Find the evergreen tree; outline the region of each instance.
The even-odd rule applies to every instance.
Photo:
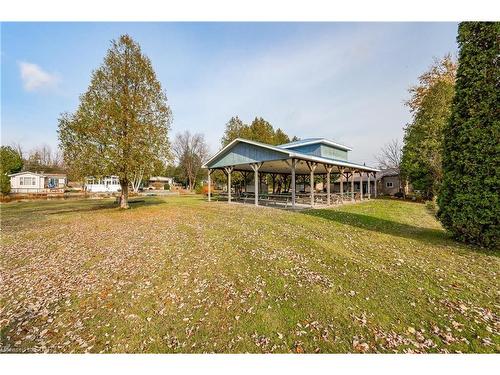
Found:
[[[270,123],[261,117],[255,117],[255,118],[250,125],[246,124],[237,116],[230,118],[226,125],[225,131],[221,139],[221,143],[223,147],[230,143],[232,141],[237,138],[242,138],[255,141],[273,145],[278,145],[290,142],[290,137],[280,128],[274,129]],[[241,173],[235,173],[232,177],[232,185],[242,188],[252,180],[247,175],[246,180]],[[225,180],[225,176],[221,173],[215,173],[211,176],[214,182],[221,183]],[[282,177],[280,176],[275,179],[275,185],[280,183],[283,184]],[[267,176],[268,183],[271,183],[273,177]],[[293,137],[293,140],[298,140],[298,137]]]
[[[274,133],[274,138],[273,143],[274,145],[278,145],[288,143],[290,142],[290,139],[288,135],[280,128],[278,128]]]
[[[443,150],[443,182],[438,199],[439,210],[438,217],[446,228],[458,239],[464,241],[498,249],[500,245],[499,240],[499,221],[500,211],[499,198],[500,176],[500,113],[499,109],[500,73],[500,23],[474,22],[464,22],[459,25],[457,41],[460,49],[456,85],[451,117],[444,129]]]
[[[235,139],[238,138],[243,138],[273,145],[288,143],[290,140],[289,136],[280,128],[274,130],[273,126],[267,121],[261,117],[256,117],[250,125],[244,124],[238,116],[235,116],[230,119],[226,125],[225,131],[221,140],[222,146],[225,146]],[[296,140],[299,139],[295,137],[292,139]]]
[[[230,119],[226,124],[226,128],[222,138],[221,143],[223,147],[230,143],[232,141],[237,138],[246,138],[248,135],[248,126],[243,123],[241,119],[237,116]]]
[[[259,142],[270,144],[274,144],[274,130],[272,126],[269,122],[265,120],[261,117],[257,118],[257,116],[250,125],[249,130],[249,139]]]

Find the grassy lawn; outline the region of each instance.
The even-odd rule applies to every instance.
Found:
[[[1,205],[0,303],[1,351],[55,352],[332,352],[500,352],[499,253],[457,243],[450,239],[423,205],[389,200],[379,200],[329,209],[296,212],[204,201],[199,197],[150,198],[131,204],[131,209],[124,212],[115,208],[112,200],[51,201],[11,203]]]

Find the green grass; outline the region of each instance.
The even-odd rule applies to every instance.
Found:
[[[216,202],[208,203],[198,197],[147,198],[136,200],[128,211],[119,211],[111,200],[40,201],[1,204],[2,239],[0,293],[1,350],[12,352],[329,352],[500,352],[499,288],[499,253],[457,243],[448,237],[425,205],[389,200],[378,200],[334,208],[295,212]]]

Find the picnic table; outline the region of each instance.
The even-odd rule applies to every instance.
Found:
[[[291,206],[292,198],[291,193],[260,193],[258,198],[259,204],[268,205],[275,205],[273,206],[283,205],[286,207]],[[253,203],[255,199],[255,192],[243,192],[238,194],[232,194],[232,199],[235,201],[241,201],[244,203]],[[296,203],[309,205],[311,197],[310,193],[303,193],[296,193]],[[314,193],[314,204],[322,204],[326,205],[328,200],[326,193]],[[330,193],[330,204],[340,204],[342,201],[342,195],[339,193]],[[213,196],[215,200],[228,200],[228,192],[220,192],[217,196]],[[343,201],[352,199],[349,191],[343,194]],[[359,199],[359,193],[356,193],[356,199]]]

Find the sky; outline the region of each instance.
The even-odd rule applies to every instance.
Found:
[[[262,117],[291,136],[302,138],[324,137],[352,147],[349,157],[351,161],[375,165],[375,158],[383,145],[396,138],[402,140],[404,127],[411,119],[404,102],[408,97],[408,89],[434,60],[448,53],[457,54],[457,23],[120,23],[105,23],[1,23],[1,145],[19,143],[25,151],[42,144],[57,148],[57,121],[61,113],[74,111],[78,105],[79,97],[88,87],[92,71],[101,65],[111,41],[126,32],[141,45],[143,53],[150,57],[157,76],[166,92],[173,115],[171,137],[184,130],[204,134],[212,154],[218,150],[227,120],[237,115],[247,124],[257,116]]]

